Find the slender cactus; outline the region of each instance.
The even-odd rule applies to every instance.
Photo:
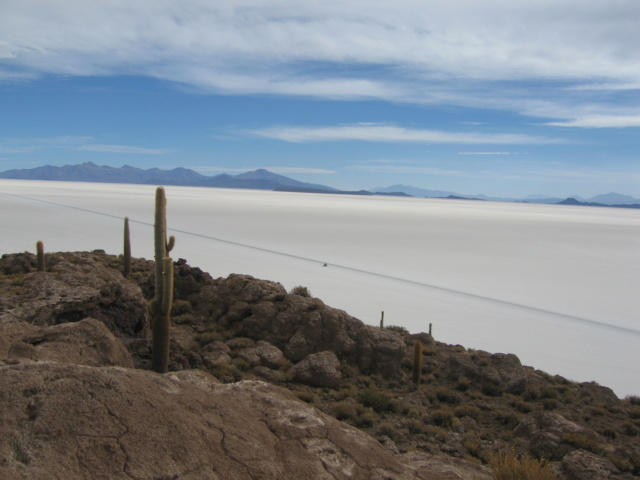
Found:
[[[174,274],[173,262],[170,257],[163,258],[163,269],[162,280],[164,293],[161,304],[159,305],[158,312],[154,321],[153,334],[152,363],[153,370],[159,373],[165,373],[168,368],[170,336],[170,318],[173,296],[173,284]]]
[[[384,311],[382,311],[381,314],[380,324],[380,328],[383,329],[384,327]]]
[[[130,239],[129,218],[125,216],[124,223],[124,236],[123,259],[123,273],[124,277],[129,277],[131,270],[131,246]]]
[[[36,245],[37,257],[37,271],[44,272],[46,271],[45,261],[44,250],[43,242],[41,241],[37,241]]]
[[[419,385],[421,381],[422,371],[422,344],[420,340],[416,339],[414,346],[414,352],[413,375],[413,382],[417,385]]]
[[[173,296],[173,263],[168,254],[175,244],[175,239],[172,235],[167,243],[166,232],[166,199],[163,187],[158,187],[156,191],[154,235],[155,247],[155,295],[149,306],[149,311],[152,323],[153,336],[152,353],[152,367],[156,372],[163,373],[168,369],[170,327],[170,315]]]

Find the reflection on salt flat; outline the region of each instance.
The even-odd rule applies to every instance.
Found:
[[[317,297],[371,324],[377,324],[383,309],[387,323],[404,325],[412,331],[426,330],[432,322],[437,340],[490,351],[517,353],[525,364],[580,381],[594,380],[613,388],[618,395],[640,394],[640,326],[639,322],[640,252],[640,212],[634,210],[386,197],[361,197],[179,187],[167,187],[169,228],[178,239],[173,253],[217,277],[236,272],[281,282],[287,289],[302,283]],[[48,251],[102,249],[115,254],[120,253],[122,217],[131,217],[134,255],[152,258],[153,186],[0,180],[0,218],[3,226],[0,243],[3,252],[34,250],[35,240],[43,239]]]

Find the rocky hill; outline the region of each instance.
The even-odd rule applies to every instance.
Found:
[[[0,478],[7,479],[381,479],[491,479],[490,461],[495,453],[510,448],[519,455],[548,459],[558,479],[623,479],[640,477],[640,398],[618,399],[610,389],[593,383],[576,383],[522,365],[515,355],[483,352],[437,342],[427,334],[410,335],[400,327],[373,328],[313,297],[302,287],[288,293],[280,284],[243,275],[215,279],[181,259],[175,265],[175,300],[173,305],[170,372],[162,375],[150,371],[150,335],[145,306],[154,293],[153,262],[135,258],[130,279],[122,277],[122,259],[99,251],[47,254],[47,272],[35,272],[35,257],[28,253],[2,255],[0,267]],[[415,342],[424,345],[420,355],[422,381],[417,386],[412,380]]]

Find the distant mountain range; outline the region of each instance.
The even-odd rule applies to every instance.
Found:
[[[214,176],[206,176],[192,170],[180,167],[170,170],[155,168],[145,170],[126,165],[121,167],[99,166],[91,162],[77,165],[53,166],[38,167],[31,169],[14,169],[0,173],[0,178],[9,179],[92,182],[188,186],[270,190],[297,192],[335,194],[405,196],[469,200],[480,200],[575,205],[629,208],[640,208],[640,199],[612,192],[585,199],[575,196],[563,199],[532,195],[521,199],[515,198],[489,197],[481,194],[473,195],[462,195],[455,192],[423,189],[404,185],[395,185],[388,187],[379,187],[371,190],[345,191],[319,184],[302,182],[261,169],[236,175],[222,174]]]

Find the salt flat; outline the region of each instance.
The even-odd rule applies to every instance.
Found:
[[[426,330],[431,322],[436,340],[494,352],[516,353],[525,364],[578,381],[594,381],[612,388],[620,396],[640,393],[640,214],[639,210],[388,197],[368,197],[180,187],[167,187],[169,227],[177,242],[172,254],[216,276],[243,273],[280,282],[288,289],[301,283],[327,304],[345,310],[369,324],[377,325],[384,309],[386,324],[403,325],[413,332]],[[155,186],[0,180],[0,250],[4,253],[35,250],[35,242],[42,239],[48,252],[99,249],[115,254],[121,253],[123,216],[131,218],[133,255],[153,258],[152,224]]]

